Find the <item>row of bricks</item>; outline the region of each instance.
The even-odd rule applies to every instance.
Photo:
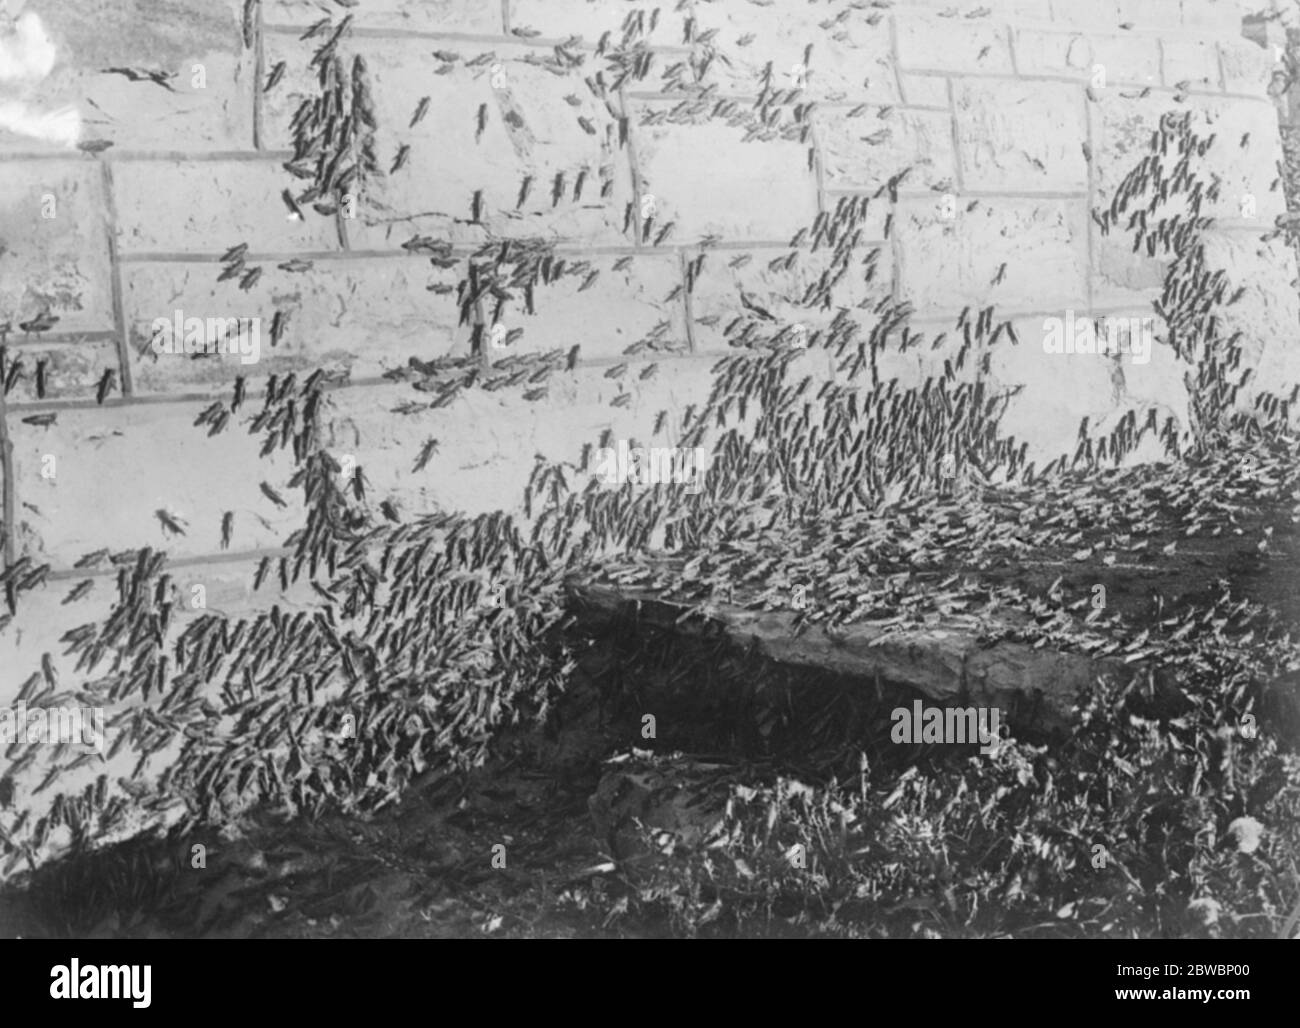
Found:
[[[204,382],[206,361],[159,364],[147,350],[158,318],[262,318],[264,326],[278,309],[290,318],[279,348],[265,347],[262,369],[270,371],[325,361],[341,363],[364,377],[401,363],[413,349],[458,353],[468,345],[470,328],[462,322],[456,287],[467,272],[464,258],[444,269],[406,251],[251,250],[245,267],[262,271],[256,282],[242,289],[239,276],[222,281],[216,251],[249,238],[208,229],[214,250],[204,255],[123,250],[115,273],[99,227],[87,219],[99,209],[93,188],[64,192],[88,204],[87,217],[72,209],[8,235],[13,252],[0,259],[16,272],[0,279],[0,310],[15,324],[49,305],[62,319],[48,336],[14,333],[7,340],[20,349],[46,350],[53,359],[52,395],[92,392],[100,359],[115,359],[114,286],[120,281],[122,317],[137,392],[193,389]],[[861,243],[829,297],[832,306],[856,307],[888,294],[913,304],[919,314],[941,317],[965,305],[993,303],[1010,310],[1092,302],[1110,306],[1145,302],[1164,274],[1162,262],[1133,252],[1127,233],[1098,234],[1084,193],[1044,197],[982,195],[954,197],[923,191],[868,209]],[[517,295],[487,320],[523,329],[520,348],[540,349],[581,344],[585,357],[613,357],[666,321],[670,339],[705,352],[725,345],[720,331],[744,291],[786,322],[799,321],[822,276],[834,276],[829,250],[790,246],[774,238],[766,247],[736,242],[713,248],[557,247],[570,272],[535,289],[532,313]],[[1219,215],[1242,215],[1224,229],[1250,239],[1265,232],[1282,208],[1281,193],[1260,180],[1227,183]],[[687,324],[684,265],[702,258],[690,295],[691,321]],[[766,227],[791,236],[803,226],[787,223]],[[599,311],[619,310],[614,326],[601,323]],[[36,267],[26,255],[34,251],[46,256]]]
[[[912,166],[907,188],[1037,193],[1085,190],[1091,161],[1102,169],[1122,166],[1136,129],[1153,128],[1164,112],[1191,108],[1210,132],[1229,122],[1255,140],[1249,151],[1223,133],[1206,166],[1225,180],[1224,197],[1267,191],[1277,120],[1272,105],[1258,101],[1202,97],[1182,106],[1163,94],[1143,95],[1115,87],[1090,92],[1068,84],[936,79],[935,107],[863,107],[853,115],[815,110],[811,118],[825,189],[874,192],[900,171]],[[411,146],[407,167],[377,180],[361,197],[362,216],[348,229],[351,245],[359,249],[395,249],[411,235],[427,231],[454,243],[479,243],[490,237],[537,236],[611,244],[632,240],[624,219],[632,196],[625,152],[580,132],[519,153],[506,130],[476,140],[470,119],[452,117],[477,105],[435,108],[418,133],[377,139],[381,155]],[[776,239],[807,220],[817,199],[806,147],[795,140],[747,143],[741,131],[719,120],[669,121],[676,104],[632,102],[641,190],[655,195],[661,224],[675,222],[673,242],[711,235],[731,239]],[[292,219],[280,196],[291,180],[276,154],[264,160],[112,160],[121,250],[130,252],[210,251],[224,239],[257,239],[264,249],[328,249],[338,244],[338,231],[327,219]],[[89,217],[94,202],[106,203],[93,162],[75,159],[6,162],[0,169],[6,201],[3,219],[10,229],[53,218],[49,198],[71,204],[74,216]],[[470,219],[475,193],[480,196],[480,221]],[[164,198],[186,197],[178,212]],[[161,197],[168,215],[157,213]]]
[[[1026,27],[979,19],[895,15],[877,25],[854,22],[841,41],[819,28],[820,8],[806,8],[807,32],[791,31],[784,23],[790,12],[777,13],[771,33],[739,49],[721,42],[727,61],[715,60],[701,83],[723,94],[752,94],[770,61],[777,86],[790,87],[790,74],[812,48],[803,92],[807,100],[943,106],[946,84],[935,77],[956,74],[1094,81],[1101,67],[1108,83],[1171,88],[1178,84],[1236,95],[1263,96],[1275,63],[1271,53],[1244,40],[1217,42],[1203,36],[1114,32],[1103,35]],[[93,120],[119,150],[240,150],[253,142],[255,117],[265,122],[258,134],[261,148],[286,147],[288,119],[312,87],[308,64],[317,40],[300,41],[301,26],[265,33],[260,55],[245,49],[231,25],[231,35],[189,55],[161,54],[165,69],[177,73],[168,90],[103,72],[101,60],[93,67],[80,65],[73,51],[43,88],[50,103],[72,102],[89,114],[89,99],[97,113]],[[490,89],[485,66],[466,84],[462,74],[440,75],[428,39],[399,36],[383,40],[355,35],[342,49],[363,50],[371,61],[380,126],[406,126],[411,98],[427,94],[436,99],[435,110]],[[465,61],[490,51],[505,70],[506,88],[527,94],[548,79],[555,99],[563,93],[546,72],[523,58],[547,53],[512,35],[458,47]],[[276,67],[282,60],[288,71],[264,97],[253,71]],[[0,148],[14,153],[32,149],[29,141],[7,136]],[[673,64],[672,53],[659,53],[657,69]],[[736,32],[741,30],[756,13],[741,12]],[[654,75],[633,86],[654,89]],[[588,62],[580,72],[591,75],[597,66]],[[475,104],[465,107],[470,124]]]
[[[193,422],[204,401],[60,410],[52,424],[30,423],[10,412],[9,429],[13,444],[12,484],[17,500],[18,550],[67,570],[83,554],[103,547],[164,546],[180,556],[200,557],[218,550],[222,514],[236,512],[235,550],[278,546],[302,522],[301,492],[287,487],[293,468],[287,452],[258,457],[261,440],[244,427],[261,405],[254,396],[225,431],[213,436]],[[654,376],[642,377],[643,364],[613,375],[596,367],[554,372],[541,399],[527,402],[517,390],[469,389],[445,408],[430,409],[427,394],[402,383],[377,383],[330,390],[322,421],[322,441],[338,459],[349,457],[365,469],[372,504],[390,498],[407,515],[438,508],[477,511],[516,509],[537,453],[557,461],[577,461],[584,443],[595,443],[603,431],[650,446],[674,446],[685,408],[702,403],[711,389],[713,358],[664,360]],[[1114,364],[1102,358],[1045,352],[1043,317],[1013,320],[1018,344],[1005,333],[990,351],[989,384],[996,391],[1020,388],[1007,427],[1030,443],[1039,462],[1068,448],[1085,413],[1098,423],[1128,402],[1176,404],[1183,385],[1170,351],[1162,347],[1146,365],[1125,364],[1126,395],[1114,395]],[[919,345],[878,355],[880,379],[897,378],[907,387],[939,374],[960,350],[960,338],[951,333],[936,350],[929,334]],[[168,509],[187,529],[182,537],[165,532],[154,511]],[[441,442],[426,468],[413,470],[426,439]],[[802,359],[830,375],[828,354],[814,348]],[[281,508],[262,491],[267,482],[287,503]],[[976,375],[977,360],[968,358],[961,376]],[[668,412],[662,431],[654,433],[659,411]],[[1065,394],[1054,387],[1064,376],[1072,384]],[[628,395],[627,405],[610,406],[619,395]],[[128,490],[113,487],[121,481],[139,484]]]

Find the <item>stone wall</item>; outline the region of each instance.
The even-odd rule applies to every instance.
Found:
[[[1276,113],[1268,93],[1275,54],[1242,35],[1242,9],[1226,0],[984,0],[980,3],[750,0],[651,5],[585,0],[319,0],[29,0],[58,44],[58,65],[31,100],[46,109],[74,103],[84,121],[80,151],[0,134],[0,323],[10,322],[7,360],[24,362],[0,413],[6,558],[49,562],[53,571],[0,638],[0,692],[9,693],[49,652],[57,663],[62,631],[106,613],[113,589],[108,567],[74,568],[85,553],[150,546],[169,550],[177,574],[206,586],[208,610],[247,611],[256,562],[282,545],[302,517],[286,454],[258,457],[259,438],[244,431],[271,376],[334,374],[322,431],[333,452],[364,467],[372,493],[403,510],[514,508],[537,454],[568,461],[604,430],[646,438],[657,415],[701,402],[742,297],[783,326],[823,327],[841,308],[866,323],[881,300],[910,304],[927,344],[892,356],[892,371],[915,383],[952,355],[959,312],[991,306],[1018,331],[989,354],[990,381],[1015,393],[1005,424],[1040,464],[1071,448],[1082,416],[1103,427],[1129,410],[1154,408],[1186,425],[1186,369],[1164,346],[1143,366],[1043,352],[1045,317],[1149,315],[1164,269],[1117,234],[1103,237],[1089,211],[1107,204],[1165,112],[1190,110],[1220,141],[1205,159],[1222,184],[1210,250],[1247,293],[1224,317],[1248,329],[1247,352],[1271,390],[1296,381],[1294,259],[1284,242],[1260,240],[1284,210]],[[283,166],[294,157],[294,113],[318,91],[311,55],[349,15],[339,55],[364,54],[379,170],[346,211],[293,217],[281,194],[304,187]],[[536,292],[531,313],[516,299],[463,321],[456,289],[470,256],[490,239],[542,239],[570,270]],[[442,408],[393,375],[409,363],[470,354],[479,322],[488,359],[581,348],[545,385],[466,390]],[[154,323],[184,317],[262,318],[260,361],[153,352]],[[798,301],[830,266],[807,229],[854,197],[868,199],[851,273],[829,287],[828,306],[811,311]],[[650,74],[615,85],[611,54],[636,18],[629,55],[649,54]],[[247,406],[216,434],[194,421],[216,401],[229,407],[236,376],[244,375]],[[223,253],[246,243],[240,273],[221,282]],[[449,244],[447,267],[437,266],[416,236]],[[60,320],[45,332],[18,328],[45,310]],[[422,471],[412,470],[427,439],[441,444]],[[96,586],[65,606],[69,590],[89,576]],[[487,340],[497,323],[510,334],[505,351]],[[108,68],[162,71],[161,83]],[[220,539],[225,513],[235,516],[228,547]],[[178,519],[184,534],[167,531],[156,512]]]

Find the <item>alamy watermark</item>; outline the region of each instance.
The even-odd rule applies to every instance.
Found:
[[[1088,316],[1076,316],[1074,310],[1067,310],[1064,317],[1045,317],[1043,346],[1046,353],[1062,354],[1116,355],[1128,353],[1134,365],[1145,365],[1150,361],[1155,335],[1156,319],[1152,316],[1095,319]]]
[[[16,707],[0,707],[0,746],[22,743],[81,746],[102,754],[104,747],[105,708],[57,707],[27,707],[26,703],[20,702]]]
[[[151,965],[81,965],[79,959],[73,957],[69,964],[54,965],[50,971],[50,996],[55,999],[130,999],[134,1008],[148,1008],[151,1003]]]
[[[177,308],[172,319],[161,317],[154,319],[151,326],[151,348],[156,355],[239,355],[242,365],[257,363],[260,358],[261,342],[261,318],[251,318],[187,317]]]
[[[897,744],[963,744],[980,742],[980,753],[987,755],[995,751],[999,743],[1000,708],[925,707],[918,699],[911,708],[899,707],[891,711],[891,719],[894,723],[890,739]]]
[[[701,447],[688,448],[674,447],[629,447],[627,440],[619,440],[616,448],[604,447],[596,452],[594,475],[607,484],[617,484],[628,482],[639,485],[668,484],[685,484],[687,493],[697,493],[701,490],[709,464],[709,454]]]

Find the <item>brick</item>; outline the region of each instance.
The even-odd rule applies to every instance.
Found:
[[[168,7],[167,17],[144,17],[137,4],[89,7],[80,1],[43,6],[39,13],[58,46],[59,59],[54,71],[40,86],[40,106],[52,110],[71,104],[82,113],[82,139],[108,138],[118,152],[135,149],[232,150],[252,146],[252,54],[242,46],[235,3],[228,0],[215,4],[178,0]],[[132,82],[122,75],[103,72],[110,67],[150,68],[174,74],[167,89],[151,82]],[[5,134],[0,149],[36,149],[29,140]]]
[[[921,16],[902,11],[896,18],[899,67],[907,70],[926,69],[959,72],[991,72],[1011,75],[1013,70],[1007,33],[1004,26],[981,19],[977,21]]]
[[[1155,301],[1160,296],[1165,273],[1166,262],[1159,258],[1147,257],[1145,250],[1139,253],[1134,252],[1131,235],[1115,228],[1104,237],[1094,229],[1094,270],[1093,274],[1094,302],[1102,307]]]
[[[1064,28],[1070,26],[1096,30],[1113,31],[1126,21],[1120,5],[1120,0],[1094,0],[1088,3],[1077,3],[1072,0],[1052,0],[1053,22]]]
[[[1067,191],[1087,187],[1087,168],[1081,147],[1086,138],[1083,92],[1076,86],[1062,83],[981,82],[969,80],[956,83],[955,90],[958,141],[964,185],[974,189],[1029,191]]]
[[[819,111],[814,117],[827,188],[874,190],[905,168],[912,167],[907,183],[909,189],[928,187],[953,178],[955,171],[952,120],[948,113],[893,109],[881,118],[878,111],[870,109],[858,117],[849,119],[840,111]],[[868,142],[866,137],[874,137],[880,133],[888,134],[878,142]]]
[[[1094,428],[1117,411],[1122,402],[1122,394],[1117,395],[1113,363],[1108,357],[1091,354],[1048,353],[1044,351],[1045,317],[1017,319],[1013,323],[1021,344],[995,348],[990,359],[990,386],[1012,393],[1000,424],[1000,432],[1028,445],[1027,459],[1040,468],[1061,455],[1072,456],[1077,443],[1078,425],[1085,416]],[[1082,305],[1074,310],[1077,316],[1087,310]],[[1049,316],[1065,318],[1063,310]]]
[[[0,325],[8,321],[16,334],[19,324],[46,310],[60,318],[52,330],[59,334],[110,330],[113,326],[111,272],[108,256],[108,238],[101,168],[95,161],[72,159],[65,161],[0,161]]]
[[[1158,85],[1161,81],[1161,54],[1159,37],[1150,34],[1083,32],[1050,32],[1033,29],[1018,29],[1015,34],[1016,62],[1021,74],[1077,77],[1098,89],[1117,84]]]
[[[979,200],[972,212],[960,203],[956,220],[943,220],[931,201],[901,201],[895,229],[900,235],[900,297],[913,303],[919,311],[954,311],[968,304],[985,306],[991,303],[1010,310],[1029,310],[1081,304],[1086,294],[1086,214],[1082,202],[1017,199]],[[1003,263],[1002,281],[994,284]]]
[[[1219,90],[1220,78],[1217,49],[1214,44],[1200,40],[1178,39],[1166,39],[1163,44],[1164,54],[1164,80],[1166,85],[1189,83],[1191,88],[1203,90]]]
[[[278,577],[278,562],[270,571],[259,589],[253,589],[260,558],[204,561],[200,557],[197,562],[173,565],[169,570],[180,599],[176,620],[181,628],[205,612],[216,612],[229,618],[252,617],[269,612],[273,604],[291,616],[302,610],[311,610],[320,607],[320,597],[311,589],[305,573],[295,582],[291,579],[287,590],[282,587]],[[245,521],[237,516],[232,527],[231,552],[238,554]],[[220,519],[214,524],[203,524],[201,533],[206,543],[220,537]],[[202,586],[205,607],[194,608],[195,589]]]
[[[559,79],[521,59],[532,51],[522,46],[456,46],[463,59],[448,75],[433,74],[442,63],[432,58],[425,42],[385,41],[378,57],[372,44],[365,47],[377,124],[375,147],[382,170],[361,191],[356,222],[349,226],[349,240],[354,248],[394,248],[418,233],[460,242],[483,242],[488,236],[546,236],[612,243],[627,242],[621,231],[631,188],[626,155],[619,146],[617,122],[576,73]],[[271,146],[292,147],[288,124],[301,103],[318,92],[315,83],[303,73],[310,58],[297,40],[278,39],[267,60],[285,60],[294,71],[267,97],[266,124]],[[500,60],[469,69],[463,64],[480,52],[497,52]],[[427,114],[414,128],[409,126],[422,96],[431,97]],[[470,223],[475,192],[482,195],[481,224]],[[401,146],[410,146],[405,167],[390,171]],[[494,88],[492,67],[498,64],[503,87]],[[486,126],[478,133],[479,108],[486,109]],[[552,198],[557,176],[563,175],[558,201]],[[527,198],[518,205],[526,178],[531,180]],[[610,195],[601,197],[603,182],[611,182]],[[566,94],[579,99],[576,108],[564,100]],[[587,133],[578,118],[587,120],[594,134]]]
[[[687,350],[683,303],[679,293],[683,280],[678,255],[673,251],[635,256],[619,271],[613,267],[624,259],[607,255],[566,258],[571,270],[550,285],[538,285],[534,291],[534,313],[528,313],[521,295],[503,305],[497,320],[509,330],[520,327],[524,333],[506,350],[492,351],[494,357],[516,352],[527,353],[581,346],[582,360],[623,357],[626,348],[650,336],[662,321],[670,325],[663,337],[655,336],[657,346]],[[586,289],[582,287],[591,273],[598,275]],[[486,314],[492,317],[494,306]],[[652,351],[643,354],[649,360]]]
[[[529,438],[542,452],[571,460],[580,453],[583,442],[597,442],[601,430],[608,426],[617,438],[634,439],[642,443],[671,444],[680,427],[682,413],[688,405],[702,405],[712,385],[711,360],[683,359],[663,361],[654,377],[643,381],[635,364],[619,382],[606,378],[604,368],[578,368],[567,396],[552,389],[551,408],[536,407]],[[654,422],[660,409],[668,411],[667,430],[660,438],[653,435]],[[608,403],[620,393],[629,393],[631,398],[626,408],[612,408]]]
[[[924,331],[921,340],[911,343],[905,351],[898,348],[899,340],[897,336],[891,338],[885,347],[877,352],[876,363],[880,383],[885,384],[896,378],[903,389],[913,388],[924,384],[926,380],[942,378],[945,374],[944,361],[949,361],[957,381],[973,381],[978,372],[978,360],[969,351],[961,368],[956,367],[960,345],[960,332],[954,333],[952,323],[945,323],[943,327],[949,334],[940,342],[941,331]],[[859,324],[857,339],[866,341],[876,320],[864,312],[853,312]],[[864,377],[864,382],[870,383],[869,375]],[[847,348],[846,356],[854,351]]]
[[[31,674],[40,669],[42,656],[48,654],[61,678],[78,679],[74,671],[78,655],[65,655],[66,643],[60,644],[59,637],[72,626],[108,617],[117,594],[114,578],[106,576],[97,580],[92,588],[79,599],[64,607],[61,602],[79,581],[75,579],[47,583],[46,587],[20,594],[18,611],[10,628],[0,635],[0,665],[7,670],[0,684],[0,704],[8,705],[16,701],[19,685]]]
[[[1220,202],[1203,208],[1213,216],[1228,219],[1242,218],[1242,198],[1253,197],[1255,214],[1262,231],[1285,211],[1285,197],[1280,184],[1272,189],[1282,155],[1274,108],[1268,102],[1226,98],[1207,98],[1200,112],[1204,127],[1200,129],[1202,135],[1215,134],[1216,140],[1204,157],[1204,167],[1209,175],[1217,175],[1222,182]]]
[[[229,390],[236,375],[245,375],[253,386],[266,375],[297,371],[300,377],[318,367],[348,370],[354,378],[367,378],[407,364],[410,355],[430,359],[453,352],[468,352],[470,328],[458,325],[459,311],[454,289],[466,272],[463,265],[443,270],[418,257],[358,258],[318,261],[310,271],[294,273],[279,269],[274,263],[250,261],[248,267],[262,267],[262,278],[248,291],[240,289],[237,280],[218,282],[220,263],[140,263],[127,265],[124,277],[124,301],[136,387],[141,394]],[[179,308],[184,318],[259,318],[260,358],[256,364],[243,364],[236,353],[198,358],[183,354],[154,354],[149,346],[155,318],[172,319]],[[271,347],[270,328],[276,310],[287,313],[288,324],[279,346]],[[442,294],[428,290],[431,285],[445,288]]]
[[[1185,385],[1186,375],[1193,370],[1189,362],[1182,361],[1168,344],[1168,327],[1162,319],[1153,315],[1149,305],[1111,313],[1107,317],[1123,319],[1149,319],[1154,326],[1152,347],[1145,363],[1139,363],[1133,354],[1121,355],[1119,370],[1116,374],[1116,383],[1126,404],[1134,406],[1143,413],[1152,406],[1171,412],[1181,424],[1186,424],[1188,399]]]
[[[1206,33],[1215,33],[1235,36],[1240,30],[1242,18],[1242,8],[1238,0],[1181,0],[1182,23],[1187,28]]]
[[[45,361],[45,400],[93,399],[96,395],[98,383],[106,370],[120,367],[114,340],[99,340],[91,342],[23,345],[13,349],[11,359],[22,359],[23,373],[7,397],[11,419],[30,415],[20,404],[38,400],[36,374],[37,362]],[[120,375],[112,395],[117,396],[120,389]]]
[[[1273,80],[1274,72],[1278,67],[1271,49],[1259,46],[1243,40],[1220,41],[1219,46],[1226,90],[1232,93],[1243,93],[1259,95],[1266,95]]]
[[[1090,81],[1095,88],[1110,88],[1132,84],[1144,86],[1160,85],[1162,61],[1160,42],[1150,35],[1124,34],[1120,35],[1093,37],[1091,41]],[[1097,78],[1097,66],[1100,66],[1102,78]]]
[[[659,224],[677,223],[673,239],[680,243],[715,234],[729,240],[772,240],[792,237],[801,228],[811,224],[816,214],[815,180],[808,162],[808,146],[795,141],[776,140],[744,142],[744,131],[717,120],[698,125],[664,123],[650,126],[640,123],[640,114],[664,104],[637,103],[633,114],[643,192],[655,196]]]
[[[730,63],[714,61],[704,85],[716,82],[721,90],[757,94],[766,65],[771,62],[775,89],[789,89],[794,83],[794,69],[804,66],[806,48],[811,47],[802,92],[808,99],[898,103],[888,17],[879,17],[875,24],[844,0],[822,5],[774,5],[767,7],[715,4],[696,7],[700,32],[718,30],[718,43]],[[753,40],[742,46],[738,41],[751,35]]]
[[[120,252],[186,252],[218,254],[244,241],[261,250],[338,250],[338,233],[332,218],[323,218],[308,209],[302,219],[292,220],[280,194],[293,180],[275,161],[123,161],[114,164],[114,183],[117,205]],[[185,196],[185,204],[168,203],[163,214],[157,209],[161,199]]]
[[[107,420],[103,409],[61,411],[56,425],[46,428],[12,423],[17,489],[24,502],[19,525],[26,552],[43,553],[58,566],[67,567],[81,555],[105,546],[115,551],[148,545],[180,556],[212,552],[218,544],[221,512],[234,509],[245,546],[278,546],[301,520],[301,492],[286,488],[292,459],[282,453],[259,459],[260,440],[233,426],[213,439],[191,423],[205,404],[201,402],[116,408]],[[165,536],[154,511],[170,507],[190,524],[191,530],[184,536]],[[290,506],[278,509],[258,488],[263,479],[279,491]],[[42,476],[43,456],[54,456],[54,477]]]
[[[1276,135],[1274,110],[1268,102],[1226,98],[1201,98],[1194,110],[1193,128],[1203,140],[1215,135],[1214,145],[1192,165],[1199,177],[1207,181],[1216,174],[1221,181],[1219,202],[1202,202],[1201,215],[1235,219],[1243,217],[1242,199],[1253,196],[1256,217],[1263,228],[1285,209],[1282,192],[1269,189],[1275,176],[1274,163],[1281,158]],[[1125,97],[1122,91],[1107,90],[1092,107],[1095,119],[1094,168],[1099,203],[1108,205],[1124,177],[1147,156],[1155,127],[1169,107],[1167,96],[1153,95],[1143,98]],[[1174,197],[1166,206],[1166,217],[1187,211],[1181,197]],[[1178,158],[1172,152],[1165,157],[1169,175]],[[1242,136],[1249,136],[1244,149],[1241,144]],[[1242,160],[1242,154],[1252,155],[1250,160]]]
[[[1093,169],[1098,204],[1109,205],[1121,182],[1148,154],[1152,137],[1162,117],[1170,108],[1169,96],[1154,93],[1145,97],[1126,95],[1124,91],[1107,89],[1099,94],[1097,100],[1089,105],[1090,116],[1093,120]],[[1175,158],[1168,163],[1172,169]]]
[[[903,72],[901,77],[904,100],[909,105],[949,109],[948,77],[940,75],[919,74]]]
[[[862,246],[855,249],[843,278],[831,290],[830,308],[804,306],[808,291],[831,267],[831,255],[825,250],[813,251],[801,250],[788,269],[771,265],[788,257],[791,251],[768,249],[747,252],[710,251],[692,296],[696,346],[699,351],[726,351],[732,349],[724,330],[733,319],[744,313],[738,300],[742,293],[777,319],[775,324],[764,326],[760,337],[770,337],[789,325],[804,324],[810,332],[826,328],[837,311],[874,303],[889,294],[892,276],[892,256],[888,246],[877,248]],[[866,282],[866,264],[873,250],[877,250],[872,281]],[[751,260],[733,268],[732,263],[747,254]]]
[[[1179,24],[1181,13],[1180,0],[1118,0],[1120,22],[1130,24],[1138,31],[1144,30],[1167,31]]]
[[[1297,273],[1295,253],[1284,240],[1274,239],[1264,244],[1253,232],[1211,230],[1205,235],[1205,259],[1208,270],[1224,270],[1230,284],[1229,295],[1238,287],[1245,287],[1239,302],[1218,308],[1219,331],[1224,338],[1239,330],[1244,334],[1243,366],[1255,368],[1247,388],[1238,397],[1238,405],[1244,409],[1252,409],[1254,395],[1265,390],[1286,395],[1300,378],[1300,365],[1292,341],[1296,322],[1300,315],[1300,298],[1295,287]]]
[[[1094,124],[1093,157],[1092,167],[1104,195],[1109,185],[1116,184],[1146,155],[1153,134],[1163,116],[1171,107],[1168,95],[1126,96],[1123,91],[1108,89],[1098,94],[1098,99],[1087,108]]]
[[[1014,33],[1015,61],[1019,72],[1024,75],[1039,75],[1068,76],[1086,79],[1092,76],[1093,52],[1092,43],[1086,35],[1078,32],[1045,31],[1041,29],[1017,28]]]
[[[609,428],[615,437],[670,445],[685,406],[704,402],[711,384],[710,363],[697,359],[664,360],[653,377],[643,380],[639,375],[649,362],[632,363],[620,379],[606,377],[607,367],[578,367],[573,373],[558,371],[549,379],[547,396],[535,401],[524,400],[522,388],[489,391],[470,388],[444,409],[418,411],[397,421],[386,411],[417,394],[407,388],[379,386],[342,390],[331,395],[331,417],[344,433],[333,440],[335,453],[349,451],[364,469],[374,498],[393,498],[402,512],[413,515],[437,508],[479,513],[500,509],[519,513],[526,483],[538,452],[550,460],[578,462],[585,442],[596,446],[602,431]],[[425,438],[438,438],[443,444],[421,473],[411,470]],[[666,437],[653,438],[654,421],[659,410],[669,411]],[[624,392],[631,397],[626,407],[611,407],[609,402]],[[570,484],[578,491],[586,482],[574,475]]]
[[[317,263],[309,272],[292,274],[266,264],[262,280],[249,293],[216,281],[217,264],[130,264],[125,293],[136,387],[140,393],[228,392],[236,375],[243,375],[254,390],[267,375],[297,372],[301,378],[319,366],[346,371],[355,379],[370,379],[406,365],[412,355],[424,359],[470,352],[471,326],[460,324],[455,289],[466,274],[465,264],[439,271],[420,258],[355,258]],[[666,320],[671,326],[660,345],[686,348],[681,300],[667,297],[682,280],[676,253],[637,257],[630,266],[615,272],[616,256],[593,256],[586,260],[598,277],[584,290],[587,271],[565,273],[557,282],[535,287],[533,315],[524,310],[521,296],[500,306],[486,302],[483,316],[524,332],[507,351],[492,351],[493,357],[582,345],[584,358],[614,357]],[[154,354],[149,347],[153,318],[173,319],[176,308],[186,317],[259,318],[260,360],[246,366],[235,353],[198,359],[184,354]],[[274,311],[287,313],[288,327],[280,344],[273,348],[268,337]],[[620,315],[611,319],[598,314],[619,307]],[[580,264],[579,256],[565,258],[571,269]],[[428,285],[438,285],[445,293],[430,293]]]

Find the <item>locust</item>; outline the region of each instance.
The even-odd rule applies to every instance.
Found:
[[[279,343],[287,326],[289,318],[289,312],[282,310],[276,310],[273,317],[270,329],[270,340],[273,347]]]
[[[48,330],[61,320],[59,316],[52,314],[47,310],[42,312],[32,319],[19,323],[19,328],[28,333],[40,333]]]
[[[101,376],[97,385],[96,394],[97,404],[102,405],[110,392],[116,380],[116,370],[112,368],[107,368]]]
[[[260,484],[260,488],[263,494],[269,498],[277,507],[284,508],[288,506],[287,502],[281,497],[279,493],[263,480]]]
[[[272,69],[263,88],[263,93],[269,92],[276,85],[280,82],[286,69],[286,61],[279,61]]]
[[[434,438],[430,438],[423,445],[413,467],[414,472],[422,471],[427,465],[430,460],[436,453],[439,447],[439,441]]]
[[[183,522],[163,508],[159,508],[154,512],[163,529],[164,535],[170,534],[175,535],[186,535]]]
[[[282,192],[281,197],[291,216],[296,220],[302,220],[303,216],[300,206],[294,199],[290,190],[286,188]],[[284,262],[278,267],[288,270]]]
[[[81,598],[93,588],[94,583],[94,579],[84,579],[75,586],[66,597],[62,600],[61,605],[66,605],[76,601]]]
[[[23,371],[23,362],[21,358],[13,360],[3,377],[3,391],[5,395],[12,391]]]
[[[103,560],[109,556],[109,550],[105,549],[100,549],[84,555],[75,562],[74,567],[80,569],[90,567],[97,567]]]

